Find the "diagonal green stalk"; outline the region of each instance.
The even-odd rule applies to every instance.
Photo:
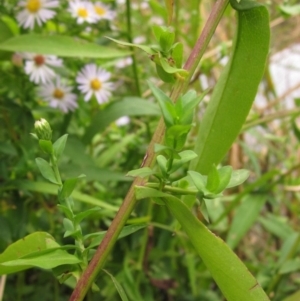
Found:
[[[82,301],[102,268],[118,237],[122,229],[135,206],[137,201],[135,197],[134,186],[144,186],[146,181],[140,178],[136,178],[133,182],[120,208],[110,226],[105,236],[99,246],[94,256],[78,282],[69,300],[70,301]],[[190,80],[199,63],[216,28],[230,0],[217,0],[213,7],[210,15],[201,34],[184,67],[190,73],[184,81],[178,79],[170,96],[174,103],[178,97],[187,89]],[[141,167],[146,166],[150,167],[154,165],[155,161],[154,145],[163,141],[165,129],[162,117],[159,122],[156,130],[150,143],[143,161]]]

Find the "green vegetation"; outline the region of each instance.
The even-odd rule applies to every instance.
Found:
[[[277,39],[285,38],[276,31],[276,24],[290,25],[300,14],[299,5],[294,1],[265,3],[250,0],[184,1],[85,1],[28,0],[24,1],[2,1],[0,15],[0,90],[1,112],[0,177],[1,181],[0,250],[0,301],[18,300],[80,300],[203,301],[299,301],[299,253],[300,249],[298,196],[299,172],[297,149],[300,135],[298,125],[299,99],[291,94],[297,86],[278,96],[270,56],[279,50]],[[293,107],[287,110],[282,100],[289,96]],[[263,105],[254,101],[258,93]]]

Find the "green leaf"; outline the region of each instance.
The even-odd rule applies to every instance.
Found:
[[[1,43],[10,38],[14,36],[14,34],[11,29],[6,22],[0,19],[0,43]],[[0,51],[0,60],[7,60],[11,59],[11,54],[6,52]]]
[[[70,219],[66,218],[63,219],[63,224],[66,231],[71,232],[75,231],[74,230],[74,226],[73,223]]]
[[[250,194],[243,199],[241,204],[236,211],[234,217],[227,235],[226,241],[229,246],[233,249],[237,247],[241,240],[249,230],[254,223],[257,219],[261,210],[265,203],[267,199],[267,195],[254,195]]]
[[[281,268],[286,261],[290,259],[295,257],[297,252],[298,252],[300,241],[300,234],[296,232],[294,232],[288,236],[284,241],[281,247],[280,251],[280,255],[277,261],[276,260],[277,266],[277,268]]]
[[[183,44],[181,43],[177,43],[173,45],[172,50],[172,57],[175,62],[175,66],[178,68],[180,68],[182,67],[183,57]]]
[[[176,171],[178,169],[184,164],[188,162],[197,157],[197,155],[194,151],[190,150],[185,150],[179,153],[178,154],[180,158],[181,159],[175,159],[173,162],[172,167],[169,172],[171,173]]]
[[[9,184],[15,189],[16,188],[22,190],[26,190],[38,192],[43,193],[48,193],[53,195],[57,195],[57,186],[49,183],[43,182],[35,182],[23,180],[19,181],[15,181]],[[88,204],[96,206],[115,212],[119,210],[119,207],[115,206],[112,205],[107,202],[75,190],[72,195],[73,198],[78,201]]]
[[[149,81],[148,80],[148,84],[153,94],[157,100],[161,109],[166,126],[169,127],[174,124],[174,120],[176,117],[176,113],[173,102],[172,101],[165,93]]]
[[[220,181],[219,174],[215,165],[213,165],[209,173],[208,172],[206,188],[209,192],[215,193],[217,191],[220,184]]]
[[[64,214],[68,219],[73,219],[74,217],[73,213],[70,209],[70,208],[64,205],[58,204],[57,206]]]
[[[299,301],[300,299],[300,290],[297,291],[297,292],[293,294],[282,300],[283,301]]]
[[[159,42],[161,34],[164,32],[165,28],[164,26],[160,26],[155,24],[152,27],[152,31],[154,35],[156,40],[158,41],[156,42]]]
[[[182,103],[182,114],[180,115],[180,119],[179,123],[182,124],[190,124],[193,122],[194,112],[195,109],[202,100],[209,90],[204,91],[201,95],[197,96],[195,91],[194,90],[190,90],[185,94],[180,98],[180,99]],[[176,104],[176,106],[178,102],[177,100]]]
[[[196,187],[198,191],[203,193],[203,194],[207,192],[206,188],[207,182],[207,176],[204,176],[197,172],[193,171],[188,171],[188,175],[189,175],[192,181]]]
[[[36,158],[35,160],[38,167],[43,177],[49,181],[55,184],[60,184],[57,180],[54,172],[52,168],[49,163],[45,160],[41,158]]]
[[[136,140],[136,134],[128,134],[119,141],[111,145],[99,155],[96,161],[97,166],[100,167],[110,167],[113,162],[114,162],[116,157],[124,150],[126,150],[128,145],[132,143]]]
[[[11,244],[0,256],[0,275],[2,275],[14,273],[31,268],[35,266],[37,267],[49,269],[59,265],[68,263],[72,264],[81,262],[79,259],[63,250],[59,250],[59,246],[51,235],[45,232],[35,232]]]
[[[286,274],[298,271],[300,270],[300,259],[298,258],[294,258],[296,259],[291,259],[286,261],[281,267],[278,272],[280,274]]]
[[[10,261],[0,264],[0,266],[2,265],[8,267],[13,267],[17,268],[21,267],[37,267],[43,269],[51,269],[61,265],[65,265],[76,264],[81,262],[81,260],[75,256],[70,254],[63,250],[52,250],[54,251],[38,256],[37,254],[35,257],[31,258],[17,259],[13,261]]]
[[[173,74],[177,73],[181,75],[182,77],[186,77],[188,75],[188,71],[184,69],[181,69],[176,67],[172,67],[166,58],[162,57],[160,57],[159,60],[161,66],[165,72],[169,74]]]
[[[167,169],[167,159],[162,155],[158,155],[156,158],[156,162],[157,160],[158,165],[163,177],[166,178],[168,174]]]
[[[163,199],[171,212],[179,222],[189,237],[197,252],[205,264],[225,297],[229,301],[267,301],[269,299],[265,293],[243,263],[221,239],[211,232],[191,213],[187,206],[178,199],[173,197],[167,197]]]
[[[291,16],[299,15],[300,13],[300,4],[295,4],[297,5],[279,5],[279,9],[284,13]]]
[[[14,35],[19,35],[20,31],[20,28],[18,24],[15,19],[7,15],[3,15],[1,18],[1,19],[9,28],[13,34]]]
[[[151,188],[143,186],[135,186],[135,195],[138,201],[139,200],[147,198],[155,198],[169,196],[171,196],[165,193],[164,193],[161,191]]]
[[[220,193],[228,187],[230,180],[232,176],[232,167],[230,166],[225,166],[220,168],[219,167],[218,171],[220,182],[218,187],[215,193],[217,194]]]
[[[154,147],[155,154],[156,153],[164,151],[169,151],[173,150],[169,147],[165,145],[157,144],[155,144]]]
[[[60,191],[59,196],[60,199],[63,200],[71,196],[71,195],[75,188],[79,178],[86,177],[83,175],[78,176],[80,177],[75,178],[71,178],[66,180],[63,184],[62,190]]]
[[[244,169],[239,169],[241,170],[233,170],[231,176],[230,180],[226,188],[229,188],[234,187],[240,185],[245,182],[248,178],[250,173],[249,171]]]
[[[62,136],[54,142],[53,146],[54,150],[54,153],[57,159],[59,159],[61,156],[65,148],[66,142],[67,142],[68,134],[66,134]]]
[[[270,214],[269,214],[265,217],[259,217],[259,221],[267,231],[268,231],[272,234],[284,240],[288,237],[294,233],[294,231],[289,224],[288,225],[287,219],[277,216]]]
[[[88,240],[89,239],[93,239],[89,246],[88,245],[87,249],[95,248],[94,247],[98,246],[104,237],[107,231],[100,231],[102,232],[92,233],[84,236],[84,241]],[[138,223],[140,224],[136,224],[125,226],[122,230],[118,237],[118,239],[120,239],[127,236],[132,234],[141,229],[145,228],[148,225],[144,223]]]
[[[167,72],[166,72],[162,66],[158,64],[156,64],[156,69],[158,77],[164,82],[167,83],[174,83],[175,81],[175,77],[174,75]]]
[[[96,134],[102,131],[115,120],[123,116],[160,116],[161,114],[160,110],[157,104],[152,103],[141,98],[135,97],[126,97],[120,101],[116,101],[111,103],[106,107],[102,110],[95,114],[91,121],[91,125],[87,129],[84,135],[83,139],[83,143],[88,144]]]
[[[109,37],[105,37],[112,41],[120,45],[134,47],[138,48],[142,50],[148,54],[151,55],[155,55],[157,52],[152,49],[151,47],[143,45],[130,43],[128,42],[120,41]]]
[[[182,125],[179,124],[171,126],[166,130],[165,141],[166,145],[172,148],[174,148],[178,151],[182,149],[185,143],[186,139],[191,127],[191,125]]]
[[[213,164],[218,164],[222,159],[238,135],[247,116],[256,94],[259,83],[264,73],[265,65],[269,50],[269,42],[270,34],[268,10],[264,7],[252,1],[240,1],[243,6],[243,10],[237,12],[238,16],[238,26],[232,54],[229,61],[215,87],[201,123],[196,142],[195,151],[198,155],[197,159],[192,162],[191,169],[198,171],[203,174],[207,174]],[[246,9],[248,4],[249,8],[254,5],[251,9]]]
[[[149,167],[145,167],[141,168],[129,171],[127,174],[127,176],[136,177],[144,178],[149,177],[149,176],[154,174],[154,171]]]
[[[194,216],[186,205],[177,198],[156,190],[139,186],[135,188],[136,192],[136,196],[151,197],[155,196],[163,199],[171,213],[179,222],[191,241],[195,249],[208,269],[224,296],[229,301],[269,301],[268,297],[240,259],[236,255],[224,242],[206,227]],[[146,193],[137,192],[140,191],[146,190]]]
[[[40,147],[43,151],[44,152],[50,155],[53,154],[53,146],[51,141],[49,140],[44,140],[40,139],[39,141],[39,145]]]
[[[43,54],[50,54],[59,56],[64,57],[73,57],[77,58],[79,57],[92,58],[109,59],[118,57],[127,56],[131,53],[122,51],[107,47],[100,46],[96,44],[68,36],[51,35],[35,34],[24,34],[6,40],[0,44],[0,50],[10,51],[15,52],[27,52]]]
[[[74,221],[75,223],[79,223],[85,218],[101,210],[102,209],[98,207],[94,207],[94,208],[89,209],[79,213],[74,216]]]
[[[170,50],[174,42],[175,37],[175,33],[170,30],[171,29],[166,28],[166,30],[161,33],[159,41],[160,46],[165,53],[168,53]]]
[[[107,270],[103,269],[102,269],[105,273],[109,275],[115,286],[115,287],[117,290],[122,301],[128,301],[127,295],[126,294],[123,288],[113,275],[108,272]]]

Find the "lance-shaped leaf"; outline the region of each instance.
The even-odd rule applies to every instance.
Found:
[[[148,54],[150,55],[154,55],[158,52],[156,51],[154,51],[151,47],[143,45],[135,44],[123,41],[121,41],[108,37],[107,38],[120,45],[132,47],[134,47],[138,48],[142,50]]]
[[[129,56],[130,52],[113,49],[114,48],[104,47],[99,45],[75,38],[67,36],[50,35],[36,34],[25,34],[23,35],[16,36],[6,40],[0,44],[0,50],[15,52],[19,51],[22,52],[29,52],[43,54],[49,54],[56,55],[64,57],[77,57],[95,58],[108,59],[125,56]]]
[[[60,184],[58,180],[57,180],[54,172],[52,168],[48,162],[42,158],[36,158],[36,163],[43,177],[49,181],[55,184]]]
[[[24,270],[34,267],[37,267],[46,269],[50,269],[60,265],[80,263],[79,259],[73,255],[69,254],[64,250],[62,250],[51,235],[45,232],[35,232],[11,244],[0,256],[0,275],[15,273]]]
[[[137,199],[150,198],[161,198],[167,206],[170,211],[179,222],[191,241],[195,249],[205,264],[225,297],[229,301],[269,301],[268,297],[247,268],[231,249],[225,244],[223,240],[218,237],[214,234],[192,214],[189,208],[182,202],[178,198],[157,190],[140,186],[136,186],[135,189]]]
[[[196,170],[203,174],[207,174],[213,164],[218,164],[222,159],[238,135],[247,116],[257,91],[258,86],[263,75],[269,48],[269,41],[270,33],[268,12],[266,8],[252,1],[244,0],[238,4],[235,0],[230,1],[235,4],[235,8],[239,9],[238,14],[238,21],[237,32],[231,57],[220,78],[214,89],[212,96],[202,120],[198,135],[195,151],[198,155],[198,158],[192,162],[192,169]]]

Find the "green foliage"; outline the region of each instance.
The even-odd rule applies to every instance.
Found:
[[[149,188],[138,187],[136,189],[136,196],[140,199],[152,197],[158,198],[156,197],[162,198],[164,202],[172,213],[180,223],[183,228],[188,235],[197,252],[201,257],[205,264],[209,269],[211,274],[222,291],[227,300],[232,300],[236,301],[240,300],[251,301],[249,300],[258,301],[269,300],[269,299],[256,280],[249,272],[245,266],[232,251],[223,241],[212,233],[190,212],[189,208],[185,205],[177,198],[165,193]],[[239,281],[239,286],[236,282],[237,279],[243,279],[243,281]]]
[[[20,24],[18,14],[29,7],[17,0],[4,0],[1,6],[0,31],[0,100],[1,106],[0,183],[0,275],[7,274],[2,300],[68,300],[75,289],[70,300],[79,301],[87,294],[88,300],[136,300],[155,301],[174,300],[233,301],[248,300],[299,301],[299,259],[300,245],[298,219],[299,213],[298,179],[299,105],[296,98],[293,104],[286,94],[280,95],[273,72],[273,56],[264,68],[269,45],[268,11],[254,0],[184,1],[108,1],[105,9],[108,14],[97,21],[80,23],[71,12],[71,1],[58,1],[57,7],[48,9],[56,15],[40,24],[33,20],[33,29]],[[295,42],[296,26],[292,25],[298,12],[297,1],[283,2],[269,1],[267,7],[271,15],[273,38],[271,42],[271,55]],[[93,78],[86,78],[91,97],[83,91],[78,79],[89,64],[89,77],[93,68],[99,68]],[[37,80],[31,72],[41,63],[53,72],[53,76]],[[266,103],[259,102],[250,109],[261,78],[260,94]],[[45,54],[64,58],[54,66]],[[230,61],[224,69],[222,64],[228,57]],[[97,76],[106,72],[109,80]],[[64,97],[74,100],[71,107]],[[97,87],[103,92],[99,98]],[[221,25],[215,30],[222,17]]]
[[[0,275],[15,273],[29,268],[36,267],[47,269],[51,269],[60,265],[71,264],[76,264],[82,261],[61,248],[50,234],[43,232],[36,232],[21,239],[10,245],[0,256]]]
[[[175,43],[174,45],[175,34],[171,28],[162,26],[154,25],[152,29],[158,45],[148,46],[130,43],[121,41],[111,38],[109,39],[121,45],[135,47],[140,49],[147,53],[152,61],[156,64],[156,68],[157,74],[161,80],[167,83],[174,83],[176,78],[184,79],[188,75],[187,71],[181,68],[182,61],[183,57],[183,47],[181,43]],[[168,4],[168,9],[170,14],[170,8]],[[169,15],[170,19],[173,16]]]
[[[40,171],[44,178],[52,183],[56,184],[60,184],[60,183],[56,177],[56,176],[51,166],[47,161],[42,158],[36,158],[36,163]]]
[[[201,122],[201,126],[197,138],[197,143],[195,147],[195,152],[199,155],[192,165],[192,169],[204,173],[208,173],[212,165],[220,162],[239,133],[252,105],[258,86],[263,74],[269,49],[269,39],[270,33],[268,12],[266,8],[252,1],[243,1],[238,4],[234,0],[230,2],[237,11],[238,21],[238,26],[232,53],[230,59],[213,91],[210,102]],[[247,70],[247,76],[245,76],[245,70]]]
[[[24,34],[6,40],[0,44],[0,50],[13,52],[18,51],[57,55],[64,57],[80,57],[104,59],[111,59],[113,58],[126,56],[130,53],[124,51],[124,52],[114,49],[110,49],[107,47],[102,47],[96,44],[87,42],[88,41],[80,40],[67,36],[52,35],[30,34]]]

